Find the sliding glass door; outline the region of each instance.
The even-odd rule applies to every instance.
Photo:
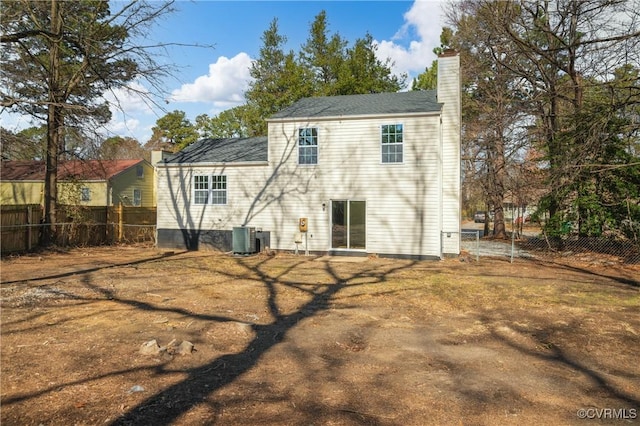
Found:
[[[331,245],[332,249],[360,249],[364,250],[366,247],[366,201],[334,200],[331,203]]]

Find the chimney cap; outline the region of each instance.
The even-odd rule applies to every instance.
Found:
[[[458,52],[456,50],[452,49],[445,49],[437,56],[440,57],[446,57],[457,56],[458,54]]]

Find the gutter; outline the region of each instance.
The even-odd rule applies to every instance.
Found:
[[[308,122],[327,121],[340,121],[351,120],[374,119],[387,119],[411,117],[430,116],[437,116],[441,114],[443,104],[439,102],[440,110],[426,112],[400,113],[390,113],[351,115],[325,116],[294,116],[279,118],[268,118],[264,120],[268,123],[273,122],[293,122],[304,121]]]
[[[198,167],[236,167],[240,166],[244,167],[257,166],[268,166],[270,162],[266,161],[253,161],[251,162],[207,162],[185,163],[162,163],[160,162],[156,164],[156,167],[161,168],[175,168]]]

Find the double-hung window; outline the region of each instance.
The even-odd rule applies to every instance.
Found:
[[[133,192],[133,205],[138,207],[141,206],[142,196],[142,191],[139,189],[134,189]]]
[[[298,134],[298,164],[307,165],[318,164],[318,128],[300,128]]]
[[[392,125],[381,125],[381,147],[382,163],[403,163],[403,124],[394,124]]]
[[[206,204],[223,205],[227,203],[227,183],[226,176],[222,175],[197,175],[193,177],[193,186],[194,204]]]

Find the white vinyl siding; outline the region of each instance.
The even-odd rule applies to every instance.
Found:
[[[301,249],[323,252],[331,249],[332,202],[356,200],[366,206],[365,237],[366,252],[395,255],[439,257],[444,253],[457,254],[459,250],[460,210],[460,110],[458,57],[443,59],[439,67],[439,85],[438,102],[444,105],[441,111],[373,116],[343,116],[323,119],[305,118],[285,120],[275,119],[268,122],[268,163],[186,164],[157,164],[158,229],[175,230],[230,230],[237,226],[250,226],[270,233],[270,249],[294,251],[299,218],[307,218],[308,228]],[[213,199],[226,201],[224,206],[212,205]],[[347,242],[344,250],[358,250]],[[214,181],[214,176],[224,176],[224,181]],[[233,182],[232,190],[226,185]]]
[[[461,155],[460,149],[461,133],[461,112],[459,56],[439,57],[438,64],[438,100],[444,104],[442,115],[442,138],[444,142],[442,152],[442,194],[441,198],[442,210],[443,252],[457,255],[460,251],[460,236],[461,207],[460,203],[461,189],[460,185],[461,175],[460,167]]]
[[[182,229],[197,223],[200,229],[231,229],[235,226],[252,226],[271,232],[271,249],[294,250],[299,217],[308,217],[308,249],[312,251],[326,251],[330,249],[330,200],[365,200],[367,209],[366,238],[367,253],[440,256],[439,170],[440,128],[438,114],[403,118],[403,167],[386,167],[380,163],[381,119],[369,119],[311,122],[304,125],[316,128],[322,137],[322,162],[314,167],[298,167],[298,143],[291,144],[291,140],[297,141],[300,123],[269,123],[269,165],[241,165],[158,167],[158,229]],[[184,192],[180,182],[192,182],[195,175],[212,176],[223,173],[234,183],[233,191],[228,192],[227,209],[206,209],[205,205],[191,204],[189,199],[197,194]]]
[[[403,118],[403,167],[385,167],[380,160],[381,119],[369,119],[311,122],[304,125],[316,128],[322,137],[322,162],[314,167],[298,167],[298,149],[297,138],[301,123],[269,123],[269,165],[239,165],[158,167],[158,229],[183,229],[198,223],[199,228],[229,230],[236,226],[253,226],[271,233],[270,248],[278,250],[294,250],[299,217],[308,217],[308,249],[312,251],[328,251],[331,245],[330,212],[331,200],[361,200],[366,202],[367,215],[366,230],[366,248],[369,253],[440,256],[440,244],[439,138],[440,130],[438,114]],[[227,208],[219,210],[188,202],[197,194],[184,192],[180,182],[192,182],[195,175],[212,176],[223,173],[234,183],[233,191],[228,191]]]

